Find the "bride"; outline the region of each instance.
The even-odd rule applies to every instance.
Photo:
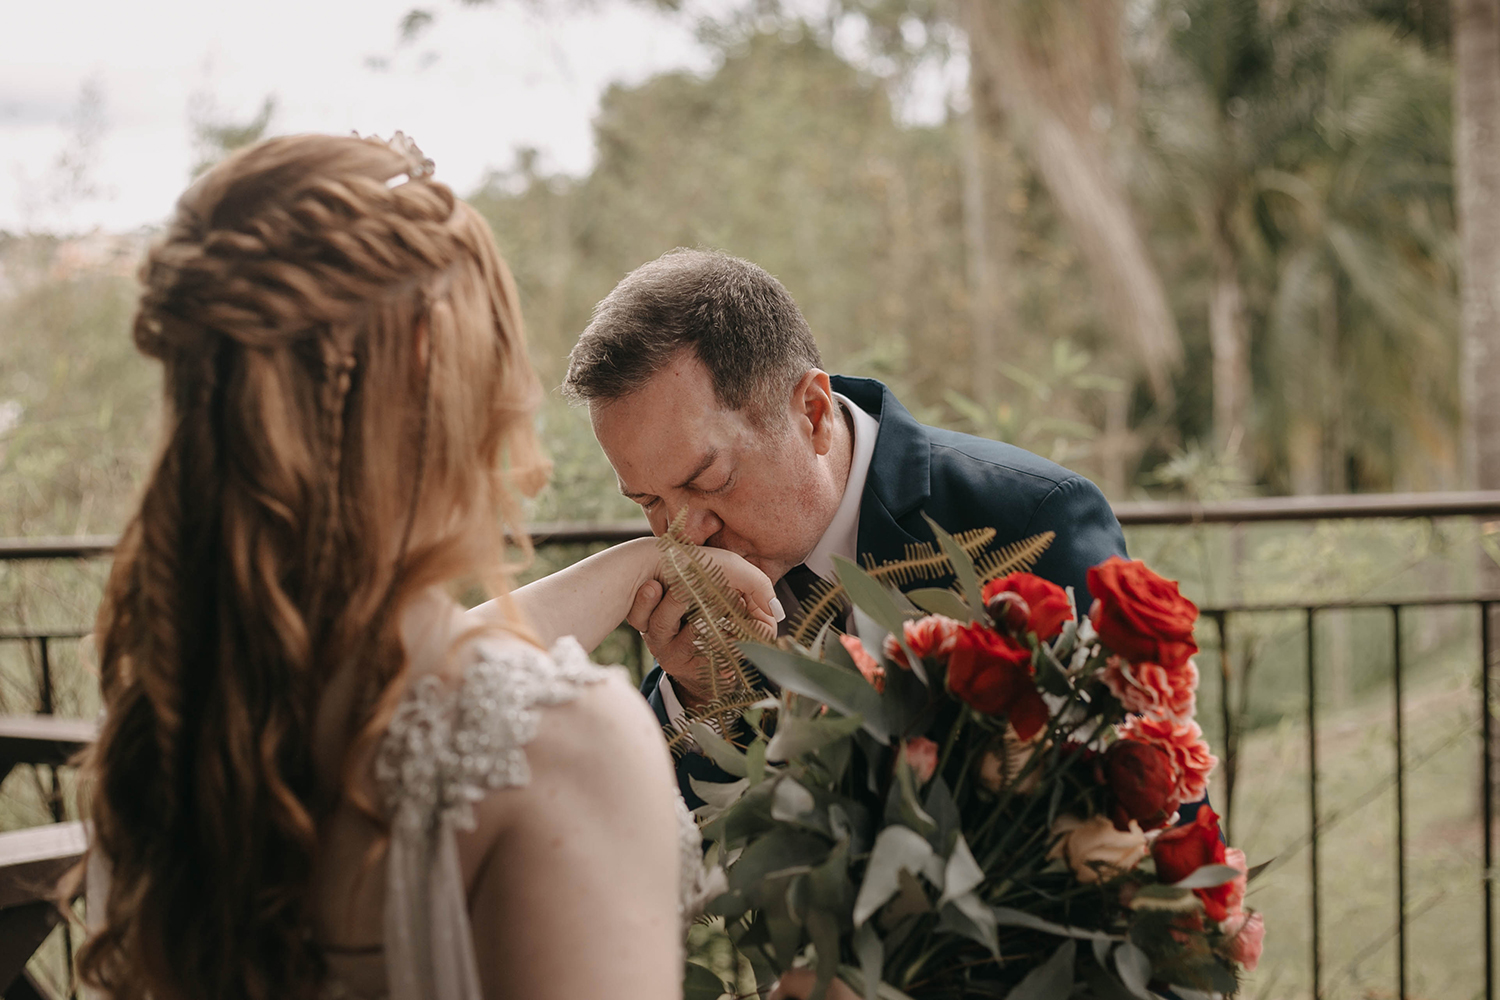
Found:
[[[78,958],[82,978],[97,994],[122,1000],[224,998],[672,998],[681,990],[682,860],[698,855],[652,713],[619,672],[593,666],[585,654],[624,618],[637,589],[658,573],[650,540],[618,546],[513,592],[506,540],[526,550],[518,503],[546,478],[531,431],[540,388],[528,362],[513,282],[480,216],[437,181],[415,146],[351,138],[300,136],[267,141],[231,157],[189,188],[145,266],[133,337],[141,350],[164,364],[164,445],[116,556],[98,626],[105,723],[85,773],[84,806],[95,832],[88,873],[90,935]],[[771,583],[736,555],[710,552],[762,621],[771,623]],[[456,582],[483,580],[495,600],[467,616],[450,595]]]

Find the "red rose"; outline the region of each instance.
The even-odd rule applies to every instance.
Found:
[[[952,693],[985,715],[1006,715],[1021,740],[1028,740],[1046,725],[1047,709],[1034,682],[1030,649],[1021,646],[1012,639],[980,625],[962,626],[956,634],[948,660],[947,684]]]
[[[1206,796],[1208,779],[1218,762],[1203,737],[1201,728],[1195,720],[1182,723],[1137,716],[1127,720],[1119,729],[1121,737],[1152,745],[1163,751],[1171,761],[1175,782],[1169,807],[1173,811],[1184,802],[1196,801]]]
[[[1175,810],[1172,800],[1177,782],[1169,755],[1158,747],[1133,740],[1121,739],[1111,745],[1100,760],[1098,767],[1099,777],[1112,793],[1113,803],[1110,816],[1118,830],[1127,830],[1131,821],[1136,821],[1142,830],[1151,830],[1166,824]]]
[[[1019,572],[991,581],[983,587],[982,595],[986,608],[997,623],[1002,623],[1015,632],[1030,631],[1043,641],[1050,641],[1060,633],[1064,623],[1074,617],[1072,607],[1065,590],[1053,583],[1030,573]]]
[[[1134,663],[1150,662],[1171,670],[1181,667],[1198,649],[1193,637],[1193,626],[1198,614],[1197,606],[1181,595],[1176,582],[1167,580],[1152,571],[1141,561],[1127,561],[1116,556],[1087,571],[1087,585],[1095,600],[1089,616],[1104,646]]]
[[[1201,806],[1191,823],[1163,831],[1152,844],[1152,857],[1155,862],[1158,876],[1164,883],[1176,883],[1205,865],[1225,864],[1226,850],[1220,835],[1217,816],[1208,805]],[[1214,921],[1223,921],[1229,914],[1227,902],[1233,889],[1233,882],[1210,888],[1193,890],[1202,902],[1207,916]]]

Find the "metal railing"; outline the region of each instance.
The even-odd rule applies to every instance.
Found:
[[[1201,608],[1204,621],[1215,624],[1220,672],[1218,719],[1223,729],[1223,810],[1227,835],[1233,836],[1240,744],[1247,705],[1233,706],[1230,680],[1234,672],[1230,642],[1238,619],[1266,613],[1301,615],[1305,644],[1305,704],[1308,835],[1295,849],[1308,847],[1311,994],[1324,996],[1324,890],[1320,868],[1320,835],[1350,812],[1330,813],[1320,800],[1318,625],[1322,614],[1386,609],[1391,615],[1395,818],[1395,996],[1409,996],[1408,931],[1413,916],[1408,907],[1408,837],[1403,622],[1410,608],[1472,608],[1478,617],[1479,659],[1473,678],[1480,702],[1480,806],[1483,866],[1475,876],[1483,903],[1484,998],[1495,999],[1495,961],[1492,881],[1495,754],[1490,705],[1495,631],[1491,621],[1500,605],[1500,592],[1467,595],[1343,601],[1333,600],[1269,603],[1222,603]],[[1500,491],[1460,493],[1258,499],[1206,504],[1178,503],[1121,503],[1114,508],[1123,526],[1131,527],[1394,518],[1500,517]],[[116,540],[110,536],[77,538],[0,539],[0,562],[97,559],[108,555]],[[604,523],[560,522],[532,525],[531,532],[536,547],[614,543],[650,534],[644,521]],[[44,714],[54,711],[51,642],[83,638],[87,630],[76,627],[0,631],[0,643],[30,644],[38,670],[37,710]],[[55,767],[48,806],[56,822],[65,818]],[[642,669],[647,659],[643,641],[633,649]]]

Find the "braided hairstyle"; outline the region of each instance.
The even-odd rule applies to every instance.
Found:
[[[273,139],[242,151],[207,173],[181,197],[171,225],[142,267],[143,292],[132,332],[139,349],[164,365],[165,441],[138,508],[120,542],[97,625],[106,718],[85,772],[85,806],[112,877],[101,926],[78,954],[83,981],[117,1000],[313,997],[323,966],[311,936],[310,878],[321,819],[353,789],[351,761],[379,737],[404,690],[406,663],[395,625],[404,602],[422,589],[460,577],[481,579],[505,594],[507,536],[525,550],[515,492],[533,493],[545,476],[530,423],[541,390],[526,355],[513,281],[479,215],[429,176],[431,165],[409,144],[312,135]],[[311,729],[321,695],[341,667],[357,676],[356,706],[344,730],[345,772],[329,789],[313,768]]]

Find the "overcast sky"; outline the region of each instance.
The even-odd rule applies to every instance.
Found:
[[[278,101],[272,130],[411,134],[437,163],[439,175],[462,193],[474,188],[489,168],[508,167],[518,146],[536,147],[546,169],[585,173],[592,161],[591,123],[602,91],[611,82],[635,83],[666,69],[712,70],[713,60],[685,25],[632,4],[602,3],[589,15],[539,14],[532,4],[506,0],[478,9],[435,0],[436,26],[408,46],[397,45],[399,23],[414,0],[136,0],[0,0],[0,230],[124,230],[160,222],[187,181],[193,161],[189,107],[211,105],[220,121],[248,121],[268,94]],[[59,163],[78,162],[80,120],[99,123],[84,179],[98,194],[84,199]],[[91,89],[101,97],[96,115],[81,114],[82,96]]]

